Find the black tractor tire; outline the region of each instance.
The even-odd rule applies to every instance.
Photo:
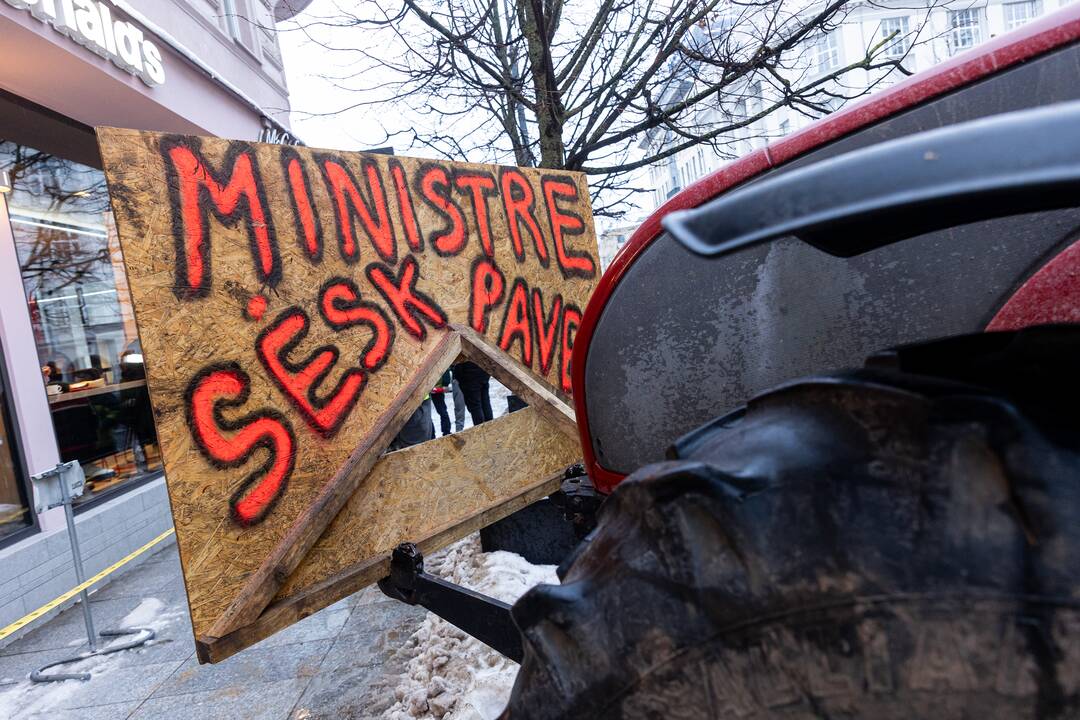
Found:
[[[623,482],[601,508],[598,527],[561,569],[562,585],[535,587],[512,607],[524,640],[524,660],[503,719],[729,719],[1006,720],[1080,718],[1080,340],[1077,327],[1050,327],[959,338],[892,351],[872,359],[864,369],[791,383],[753,399],[744,409],[706,425],[678,442],[669,461],[645,467]]]

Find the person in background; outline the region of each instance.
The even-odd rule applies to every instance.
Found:
[[[489,390],[490,375],[474,363],[467,361],[453,365],[453,373],[460,383],[466,406],[469,411],[474,426],[493,419]]]
[[[421,404],[406,422],[389,447],[388,451],[398,450],[425,442],[434,438],[434,429],[431,418],[431,402],[430,397],[426,397]]]
[[[452,394],[454,410],[454,428],[455,432],[461,432],[464,428],[466,408],[463,391],[457,378],[455,376],[452,381]]]
[[[60,383],[66,385],[74,380],[74,366],[70,359],[63,353],[56,353],[46,364],[50,369],[49,383]]]
[[[441,435],[445,436],[451,433],[451,423],[446,403],[446,393],[451,391],[452,383],[452,372],[448,369],[441,377],[436,385],[431,392],[431,400],[435,410],[438,414],[440,419]]]

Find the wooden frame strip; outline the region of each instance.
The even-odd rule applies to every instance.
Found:
[[[459,332],[448,331],[424,360],[421,366],[342,466],[324,486],[313,502],[293,523],[289,530],[247,580],[238,595],[211,627],[204,640],[209,642],[255,622],[283,584],[365,478],[416,408],[462,351]]]
[[[235,630],[221,637],[199,637],[195,643],[199,663],[217,663],[269,636],[370,585],[389,574],[390,551],[350,567],[300,593],[269,605],[253,623]],[[468,518],[445,526],[437,532],[416,542],[424,553],[432,553],[469,534],[500,520],[556,491],[561,485],[564,473],[560,472],[526,488],[523,492],[501,504],[476,513]],[[398,452],[408,452],[416,448],[409,448]]]
[[[574,409],[547,386],[506,353],[469,327],[458,324],[451,324],[452,329],[461,335],[462,355],[479,366],[530,405],[534,407],[563,431],[575,437],[579,435]]]

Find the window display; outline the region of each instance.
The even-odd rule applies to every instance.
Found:
[[[112,219],[104,176],[100,170],[10,141],[0,140],[0,166],[8,170],[12,185],[8,209],[37,348],[62,461],[79,460],[87,476],[87,491],[81,502],[161,472],[161,463],[121,253]]]

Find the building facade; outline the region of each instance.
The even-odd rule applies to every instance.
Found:
[[[598,234],[598,248],[601,271],[605,272],[611,265],[619,250],[629,239],[640,223],[636,221],[615,222]]]
[[[295,0],[0,0],[0,503],[0,629],[76,585],[62,508],[37,511],[30,477],[69,460],[79,460],[87,477],[86,491],[74,506],[87,574],[100,571],[171,527],[171,518],[125,272],[93,129],[99,125],[255,140],[290,141],[288,93],[275,26],[308,3]]]
[[[801,82],[811,81],[865,58],[868,48],[878,48],[878,58],[897,60],[908,73],[919,72],[1068,4],[1071,0],[923,0],[914,3],[895,0],[853,3],[833,30],[810,40],[800,49],[801,62],[791,63]],[[649,173],[653,210],[688,185],[731,161],[812,123],[820,113],[784,106],[722,138],[716,145],[697,145],[650,166]],[[704,121],[717,126],[752,117],[779,100],[783,89],[771,78],[752,77],[744,84],[731,88],[719,106],[702,110],[712,116]],[[836,94],[823,103],[830,112],[843,106],[843,96],[852,97],[889,86],[905,77],[904,73],[854,69],[844,74],[842,83],[832,89]],[[645,146],[654,151],[675,138],[657,134],[647,139]]]

